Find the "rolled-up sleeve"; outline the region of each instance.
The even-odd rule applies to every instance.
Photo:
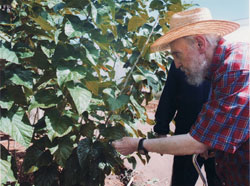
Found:
[[[203,105],[203,107],[197,118],[195,125],[193,125],[190,131],[190,135],[195,139],[209,146],[214,149],[224,151],[229,153],[233,153],[237,150],[240,145],[249,139],[249,70],[238,70],[236,71],[230,71],[217,76],[212,85],[212,90],[207,103]]]

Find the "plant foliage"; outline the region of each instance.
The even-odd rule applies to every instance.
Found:
[[[136,126],[137,122],[153,124],[153,121],[148,118],[143,102],[152,100],[152,92],[160,91],[165,79],[165,72],[169,61],[161,54],[150,54],[149,47],[161,34],[168,31],[169,16],[188,7],[190,5],[182,5],[179,0],[22,0],[6,1],[0,3],[3,8],[6,3],[8,10],[0,9],[0,60],[1,64],[0,103],[1,110],[0,129],[26,148],[23,169],[27,174],[33,174],[34,182],[30,185],[43,186],[50,186],[63,185],[67,186],[86,185],[104,185],[105,176],[112,172],[118,175],[124,170],[123,160],[108,142],[127,136],[139,137],[144,135]],[[7,179],[1,179],[2,184],[19,183],[13,158],[3,146],[1,152],[1,176]],[[130,162],[136,163],[132,157],[128,157]]]

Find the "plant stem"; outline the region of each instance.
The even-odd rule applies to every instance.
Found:
[[[122,89],[120,93],[120,95],[123,94],[128,83],[129,78],[131,77],[132,73],[134,70],[145,49],[145,48],[147,45],[154,31],[155,27],[156,27],[159,20],[159,15],[152,28],[151,34],[150,32],[148,39],[147,37],[147,40],[144,45],[141,51],[139,56],[137,58],[129,73],[129,74],[126,78],[125,82]],[[109,112],[109,114],[106,121],[105,120],[105,125],[109,123],[108,122],[113,113],[112,111],[110,114]]]
[[[136,66],[139,61],[139,60],[141,57],[145,49],[145,48],[147,45],[154,31],[155,27],[156,27],[159,20],[159,15],[155,23],[154,24],[154,25],[150,34],[141,51],[139,56],[137,58],[130,71],[129,74],[126,78],[125,82],[121,91],[121,95],[123,93],[128,83],[128,81],[132,74]]]

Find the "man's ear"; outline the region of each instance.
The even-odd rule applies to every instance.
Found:
[[[207,45],[206,38],[204,36],[200,35],[196,35],[195,38],[196,42],[196,46],[199,52],[201,53],[205,53]]]

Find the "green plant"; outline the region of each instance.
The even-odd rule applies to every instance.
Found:
[[[71,185],[104,185],[105,176],[113,172],[119,175],[124,168],[123,160],[108,142],[127,136],[146,136],[136,126],[137,122],[153,124],[146,114],[143,101],[147,103],[152,99],[152,92],[159,92],[165,79],[165,68],[169,61],[160,54],[150,54],[149,47],[152,42],[159,37],[161,32],[167,32],[169,17],[172,13],[181,10],[191,5],[182,5],[180,0],[155,0],[151,1],[131,0],[34,0],[5,1],[11,5],[11,11],[0,11],[0,60],[4,64],[1,70],[0,101],[1,111],[0,130],[9,135],[20,144],[27,148],[23,164],[25,172],[34,175],[34,185],[38,186]],[[2,184],[11,183],[19,184],[13,160],[5,148],[1,153],[1,174],[8,179],[1,180]],[[126,74],[118,79],[117,75],[117,65],[123,66]],[[131,163],[136,164],[134,157],[127,157]],[[144,94],[141,90],[146,87],[150,90]]]

